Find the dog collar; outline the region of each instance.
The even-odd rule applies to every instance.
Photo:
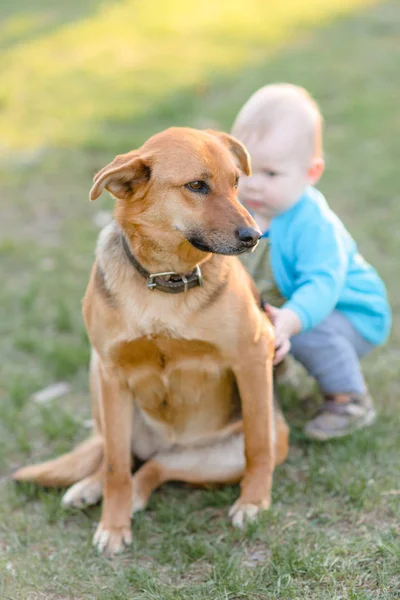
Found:
[[[151,291],[156,289],[168,293],[177,293],[186,292],[190,289],[198,286],[203,287],[203,280],[201,270],[199,265],[190,273],[186,275],[182,275],[174,272],[169,272],[151,273],[144,268],[136,258],[132,252],[126,239],[123,233],[121,233],[122,243],[126,255],[132,265],[147,281],[147,288]],[[162,278],[166,276],[170,276],[169,281]]]

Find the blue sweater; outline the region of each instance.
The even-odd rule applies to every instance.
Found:
[[[363,337],[376,346],[383,343],[389,334],[391,325],[391,312],[384,285],[374,268],[365,261],[359,253],[356,244],[340,220],[329,207],[323,195],[314,188],[309,187],[293,207],[272,219],[269,231],[263,235],[270,237],[270,257],[272,273],[279,291],[287,301],[283,306],[292,310],[300,317],[303,332],[318,326],[335,309],[343,313]]]

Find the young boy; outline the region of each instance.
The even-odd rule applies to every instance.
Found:
[[[360,368],[359,359],[384,342],[390,332],[391,314],[384,285],[377,273],[361,256],[354,241],[340,220],[329,207],[324,197],[314,187],[324,171],[322,148],[322,119],[318,106],[304,89],[287,84],[265,86],[257,91],[240,110],[231,133],[246,145],[252,158],[252,176],[241,178],[238,195],[265,233],[256,251],[242,260],[263,294],[266,310],[275,326],[276,338],[275,364],[279,362],[290,349],[292,354],[317,381],[324,397],[322,408],[305,427],[305,434],[311,439],[326,440],[343,436],[372,423],[377,415]]]

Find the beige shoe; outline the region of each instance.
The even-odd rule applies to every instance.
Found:
[[[368,392],[362,395],[346,395],[342,394],[334,396],[326,396],[325,401],[315,417],[305,425],[304,430],[305,436],[312,440],[324,441],[349,435],[355,431],[372,424],[376,418],[376,411],[371,397]]]

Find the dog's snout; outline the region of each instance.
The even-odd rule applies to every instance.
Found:
[[[259,240],[261,236],[261,231],[257,230],[250,227],[243,227],[236,230],[236,234],[238,238],[243,245],[251,247],[251,246],[255,245],[258,240]]]

